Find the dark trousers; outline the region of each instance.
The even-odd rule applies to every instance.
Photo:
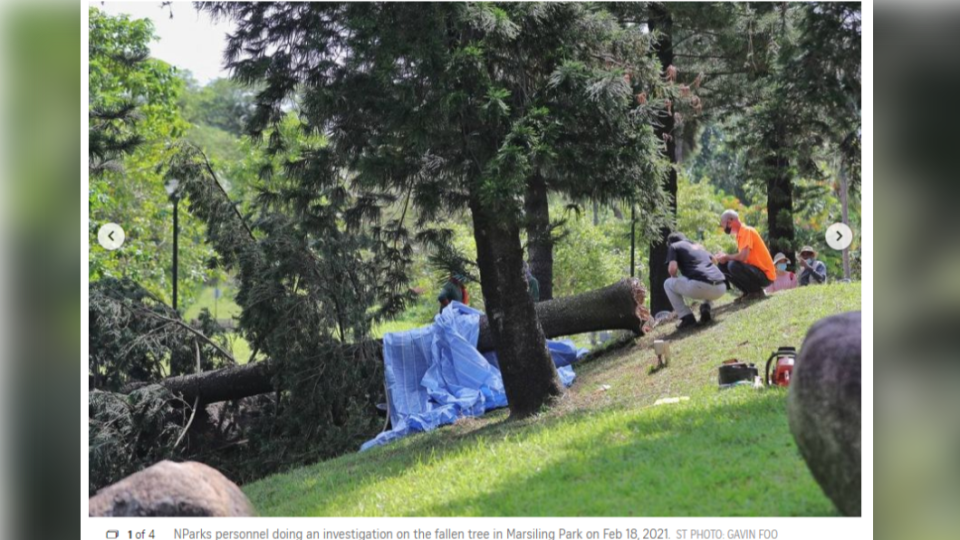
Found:
[[[729,261],[725,264],[718,265],[731,285],[746,294],[759,292],[772,283],[772,282],[760,268],[738,261]]]

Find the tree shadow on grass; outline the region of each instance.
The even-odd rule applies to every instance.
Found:
[[[508,410],[504,408],[489,412],[481,418],[459,420],[457,424],[443,426],[433,431],[414,435],[365,452],[359,452],[273,476],[245,486],[244,490],[264,516],[310,516],[345,515],[338,512],[328,512],[324,510],[336,506],[337,500],[349,500],[352,492],[362,492],[368,487],[408,474],[413,468],[451,454],[456,454],[471,447],[480,439],[502,439],[530,429],[537,431],[548,428],[563,420],[576,421],[595,412],[591,410],[578,411],[562,416],[529,417],[522,419],[508,418]],[[484,422],[483,426],[463,428],[459,422]]]
[[[674,405],[638,411],[622,423],[612,423],[583,438],[547,450],[550,456],[541,463],[529,463],[528,473],[496,480],[494,489],[470,493],[424,509],[416,515],[441,516],[473,515],[488,516],[779,516],[802,515],[829,516],[838,515],[809,472],[798,451],[786,423],[783,395],[771,393],[710,407]]]
[[[766,299],[760,300],[751,300],[743,302],[731,302],[715,308],[712,310],[714,315],[728,315],[759,305],[764,302],[768,301],[772,297],[767,297]]]

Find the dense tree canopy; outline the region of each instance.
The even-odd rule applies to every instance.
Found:
[[[560,389],[531,305],[521,273],[520,229],[523,212],[521,202],[529,177],[543,174],[571,196],[601,200],[625,199],[656,215],[664,202],[659,180],[664,172],[651,116],[663,104],[656,63],[649,54],[652,39],[638,28],[624,27],[599,4],[249,4],[201,3],[201,9],[233,19],[239,26],[227,45],[228,64],[241,82],[263,84],[248,131],[260,135],[282,119],[284,102],[297,94],[304,131],[327,135],[330,143],[289,166],[306,207],[328,186],[342,182],[344,171],[350,171],[351,188],[373,203],[379,195],[410,196],[422,225],[468,207],[473,217],[483,294],[502,360],[506,388],[514,411],[529,414]],[[272,130],[268,146],[280,152],[286,143],[278,130]]]

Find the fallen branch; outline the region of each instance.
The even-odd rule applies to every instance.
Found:
[[[237,363],[233,356],[216,343],[201,332],[183,321],[164,316],[152,311],[146,310],[142,310],[145,315],[151,316],[167,322],[175,324],[190,332],[202,340],[216,349],[221,355],[235,364]]]
[[[173,446],[173,450],[177,448],[190,428],[194,420],[199,403],[199,395],[195,397],[190,417],[186,425]],[[196,356],[196,362],[197,374],[201,373],[201,358],[199,345],[196,340],[194,341]]]

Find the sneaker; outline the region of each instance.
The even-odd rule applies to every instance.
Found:
[[[681,318],[680,322],[677,327],[677,330],[682,330],[695,327],[697,323],[695,316],[691,313]]]
[[[710,304],[705,303],[700,305],[700,324],[703,325],[712,322],[712,317],[711,308]]]

